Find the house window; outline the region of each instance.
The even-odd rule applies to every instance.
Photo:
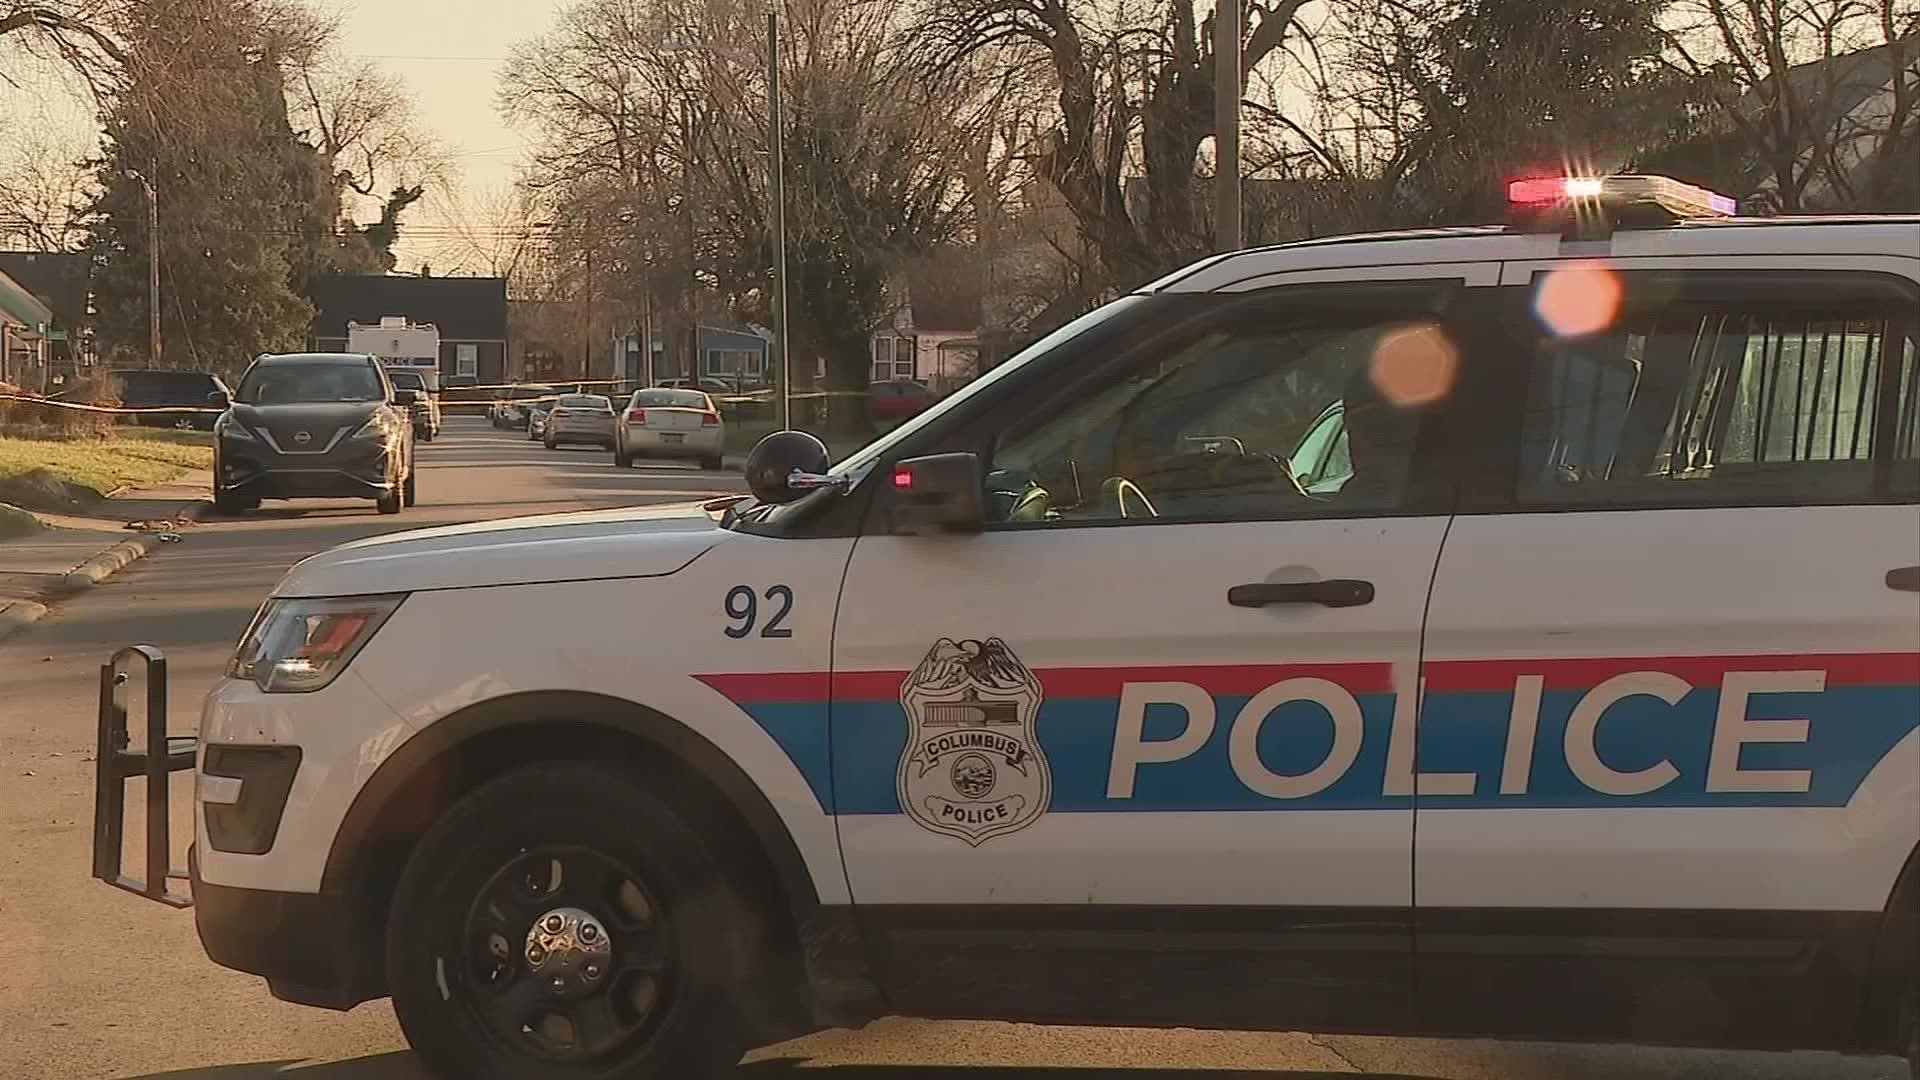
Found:
[[[891,376],[891,368],[894,337],[889,336],[875,336],[872,340],[872,381],[887,381]]]
[[[457,344],[456,349],[456,367],[455,376],[460,377],[477,377],[478,357],[478,349],[477,344]]]
[[[916,348],[916,339],[908,337],[899,337],[894,339],[895,346],[893,370],[893,377],[897,379],[913,379],[916,374],[915,356]]]

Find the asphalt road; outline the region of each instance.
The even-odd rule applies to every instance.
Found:
[[[275,503],[240,520],[207,522],[0,647],[0,1079],[75,1080],[92,1077],[257,1080],[286,1073],[311,1080],[421,1080],[384,1001],[339,1014],[275,1002],[259,980],[212,966],[201,953],[189,916],[111,890],[87,878],[96,666],[114,647],[140,640],[160,645],[170,656],[174,728],[188,730],[198,703],[260,599],[289,565],[312,552],[366,535],[423,525],[688,498],[739,488],[738,477],[669,466],[617,472],[603,450],[548,451],[468,418],[451,418],[442,439],[421,448],[420,505],[396,517],[378,517],[367,503]],[[1844,1059],[1821,1054],[1767,1055],[1276,1034],[1052,1028],[1023,1025],[888,1020],[858,1032],[832,1031],[754,1053],[740,1071],[742,1080],[813,1077],[823,1080],[1316,1080],[1323,1077],[1456,1080],[1904,1080],[1904,1065],[1889,1059]],[[174,801],[176,816],[186,813],[185,783]]]

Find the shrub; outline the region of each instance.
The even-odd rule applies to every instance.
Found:
[[[71,437],[108,437],[119,417],[113,413],[53,407],[49,411],[58,415],[47,418],[61,434]],[[63,400],[80,404],[117,408],[122,402],[110,376],[94,376],[76,380],[62,396]]]

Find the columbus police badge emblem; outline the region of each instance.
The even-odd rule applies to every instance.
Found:
[[[974,846],[1028,826],[1047,810],[1051,793],[1051,775],[1036,735],[1036,716],[1044,695],[1037,679],[1000,639],[954,641],[943,637],[930,650],[901,687],[901,702],[909,722],[909,743],[897,770],[899,803],[916,822],[935,833],[956,837]]]

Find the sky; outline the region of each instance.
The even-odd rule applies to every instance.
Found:
[[[497,113],[495,97],[499,68],[513,46],[546,30],[566,0],[322,0],[321,9],[339,16],[341,52],[371,60],[404,79],[414,98],[419,125],[443,145],[449,158],[451,190],[432,192],[401,220],[405,225],[443,226],[452,215],[475,216],[491,196],[509,189],[528,136],[507,126]],[[73,83],[56,72],[37,72],[16,87],[0,84],[0,159],[0,169],[9,164],[7,139],[27,133],[78,159],[92,152],[96,137],[90,106]],[[418,272],[421,261],[434,260],[436,273],[463,268],[445,263],[453,254],[445,244],[412,244],[402,241],[400,270]]]
[[[474,215],[491,194],[508,189],[528,138],[501,120],[495,102],[499,69],[512,47],[548,29],[565,0],[355,0],[337,0],[331,7],[340,14],[342,51],[373,60],[405,80],[414,97],[420,125],[442,142],[448,154],[454,190],[432,193],[402,221],[427,225],[440,226],[452,214]],[[421,259],[454,255],[442,245],[426,247],[402,242],[400,270],[418,271]],[[440,265],[434,272],[459,268]]]

